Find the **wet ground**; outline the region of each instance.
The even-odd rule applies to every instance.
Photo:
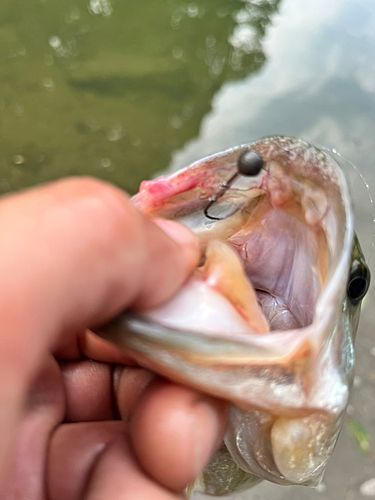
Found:
[[[35,2],[2,0],[0,7],[0,192],[7,192],[66,175],[89,174],[104,178],[134,193],[140,181],[166,168],[177,168],[205,155],[267,135],[291,134],[338,151],[349,159],[366,178],[373,193],[375,188],[375,12],[372,0],[315,0],[311,2],[296,0],[202,0],[193,2],[145,0],[138,2],[107,0],[40,0]],[[355,500],[375,496],[375,326],[374,290],[373,286],[365,301],[356,346],[356,378],[345,425],[321,486],[315,490],[299,487],[283,487],[262,483],[251,490],[231,497],[238,500]],[[345,169],[350,181],[356,216],[356,226],[365,254],[369,258],[373,233],[373,217],[369,194],[358,172],[347,163]],[[375,277],[375,258],[373,254],[370,266]]]

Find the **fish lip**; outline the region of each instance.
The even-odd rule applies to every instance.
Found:
[[[346,295],[346,289],[347,275],[350,263],[352,249],[352,245],[354,238],[354,217],[352,203],[350,198],[349,191],[345,176],[343,172],[335,160],[329,155],[323,151],[326,157],[329,157],[332,162],[337,166],[337,173],[341,184],[340,189],[342,193],[342,199],[344,203],[346,218],[346,224],[343,245],[343,251],[337,266],[331,278],[328,283],[324,288],[318,299],[316,306],[314,319],[319,319],[324,317],[325,313],[326,304],[330,304],[330,301],[337,296],[340,296],[340,288],[345,290]]]
[[[292,374],[301,369],[302,373],[311,370],[310,362],[314,362],[318,353],[309,352],[305,358],[306,366],[295,364],[295,353],[306,347],[309,340],[314,332],[314,324],[302,329],[275,333],[278,337],[277,342],[272,335],[252,336],[252,340],[244,338],[236,339],[221,338],[217,336],[203,336],[199,333],[178,330],[149,321],[139,314],[132,312],[128,312],[116,318],[102,329],[95,329],[96,333],[106,340],[124,349],[142,366],[151,370],[155,370],[169,379],[168,371],[174,365],[186,370],[190,366],[215,374],[223,370],[231,371],[248,367],[252,369],[270,369],[279,367]],[[243,394],[236,389],[229,398],[226,387],[215,384],[209,388],[210,394],[226,399],[242,409],[263,411],[291,417],[296,416],[307,416],[316,412],[325,414],[334,420],[345,408],[349,392],[345,390],[332,402],[314,398],[309,393],[299,392],[287,403],[278,401],[278,397],[272,397],[272,404],[260,402],[255,403],[252,395],[248,398],[247,391]],[[196,387],[199,391],[199,381],[191,382],[188,377],[182,376],[176,381]],[[285,364],[281,365],[277,356],[285,357]],[[256,346],[259,350],[257,358],[253,357]],[[290,367],[286,357],[289,352]],[[275,357],[275,345],[279,349]],[[165,360],[160,365],[160,356]],[[169,360],[174,359],[171,366]]]
[[[130,347],[138,345],[138,340],[146,342],[150,345],[164,349],[178,351],[185,357],[187,352],[196,353],[193,357],[197,361],[201,360],[204,365],[215,364],[232,365],[250,362],[256,364],[254,348],[258,348],[258,364],[267,362],[272,364],[273,357],[267,351],[268,346],[275,350],[275,339],[277,345],[290,344],[292,340],[296,348],[303,343],[317,325],[312,323],[306,327],[285,331],[275,331],[265,335],[234,334],[230,338],[224,334],[204,335],[196,331],[182,330],[157,323],[134,311],[128,311],[115,318],[104,327],[95,329],[95,333],[109,340],[117,339],[116,331],[122,331],[127,337],[124,345]]]

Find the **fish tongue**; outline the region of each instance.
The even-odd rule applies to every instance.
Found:
[[[249,325],[253,332],[260,333],[267,333],[269,330],[268,322],[264,316],[258,303],[256,293],[251,283],[247,278],[241,260],[234,250],[227,244],[218,240],[214,240],[209,243],[206,251],[206,260],[204,265],[199,271],[201,275],[208,285],[217,290],[230,301]]]
[[[184,286],[177,295],[167,303],[155,309],[146,312],[146,316],[152,320],[170,327],[204,333],[238,334],[265,333],[269,331],[268,324],[259,306],[254,288],[248,280],[239,257],[229,245],[220,241],[212,241],[207,246],[205,263]]]

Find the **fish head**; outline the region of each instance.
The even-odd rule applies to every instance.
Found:
[[[199,238],[202,250],[201,264],[181,290],[169,302],[149,311],[126,312],[96,332],[126,350],[142,365],[168,378],[229,401],[232,405],[225,445],[237,467],[246,472],[279,484],[318,485],[337,439],[348,399],[354,364],[354,339],[358,324],[361,301],[368,290],[370,275],[354,231],[353,214],[346,180],[336,161],[324,152],[298,139],[287,137],[270,137],[205,158],[176,173],[143,183],[132,202],[148,216],[173,219],[190,228]],[[238,158],[249,149],[263,157],[263,167],[256,176],[238,175]]]

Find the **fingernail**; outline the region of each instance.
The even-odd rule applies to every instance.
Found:
[[[174,221],[163,219],[154,219],[154,222],[174,241],[180,246],[181,246],[184,252],[186,252],[192,260],[198,260],[200,251],[198,238],[188,229],[184,226]]]
[[[222,442],[227,425],[228,413],[228,405],[224,401],[207,398],[196,401],[194,405],[195,416],[194,437],[194,462],[193,466],[194,477],[197,477],[210,460],[212,456]]]

